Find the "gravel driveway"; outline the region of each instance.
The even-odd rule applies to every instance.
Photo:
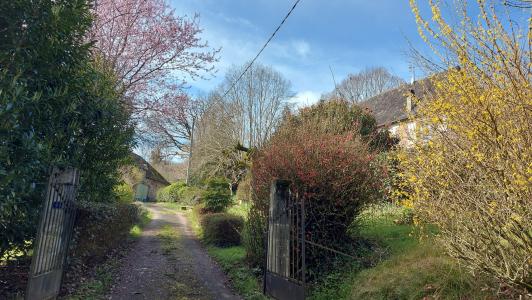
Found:
[[[145,227],[141,236],[124,260],[108,298],[113,299],[242,299],[227,287],[227,279],[225,275],[206,253],[188,225],[186,217],[181,214],[164,208],[154,203],[144,205],[152,214],[152,221]]]

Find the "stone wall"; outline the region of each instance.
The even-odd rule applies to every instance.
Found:
[[[144,181],[148,186],[149,187],[148,194],[148,201],[156,201],[157,195],[157,193],[160,189],[165,187],[166,185],[163,184],[159,182],[148,179]]]

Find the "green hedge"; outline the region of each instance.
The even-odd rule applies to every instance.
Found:
[[[70,257],[78,263],[84,265],[101,261],[114,249],[119,248],[128,237],[131,227],[138,222],[143,209],[136,204],[128,203],[92,203],[82,202],[79,206],[72,243]]]
[[[201,224],[203,232],[203,237],[205,242],[221,247],[225,247],[239,245],[241,241],[241,237],[240,233],[242,230],[244,223],[244,219],[241,217],[225,213],[204,214],[201,219]]]
[[[198,203],[201,197],[202,190],[198,188],[193,186],[188,186],[183,182],[179,181],[172,184],[160,190],[157,195],[157,202],[174,202],[179,203],[185,205],[194,205]]]
[[[112,189],[120,180],[119,168],[124,165],[134,145],[134,125],[130,118],[130,111],[125,107],[122,93],[116,88],[119,83],[108,62],[98,55],[93,55],[93,45],[87,36],[92,27],[92,1],[81,0],[53,1],[10,0],[1,2],[0,9],[0,184],[0,257],[14,249],[28,250],[35,237],[41,205],[44,195],[50,167],[77,167],[81,172],[78,199],[98,202],[112,201]]]

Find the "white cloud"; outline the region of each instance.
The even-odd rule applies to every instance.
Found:
[[[245,18],[239,17],[230,17],[222,13],[218,13],[218,16],[227,23],[233,26],[240,26],[247,27],[250,29],[254,30],[258,30],[258,28],[249,20]]]
[[[306,58],[308,54],[309,54],[311,50],[310,46],[306,41],[302,40],[297,40],[292,42],[292,45],[297,54],[303,58]]]
[[[297,93],[292,99],[292,100],[298,108],[309,106],[315,103],[320,99],[321,93],[316,91],[306,90],[307,91],[302,91]]]

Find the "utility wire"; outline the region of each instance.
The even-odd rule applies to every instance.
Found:
[[[227,91],[223,94],[222,99],[233,89],[238,82],[249,69],[256,60],[274,37],[283,25],[287,19],[291,14],[301,0],[297,0],[289,11],[282,20],[281,22],[265,43],[260,50],[239,76],[231,85]]]

